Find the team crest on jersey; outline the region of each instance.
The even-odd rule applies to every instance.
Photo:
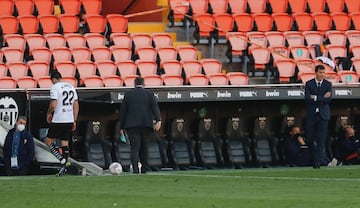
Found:
[[[12,126],[15,124],[18,117],[19,111],[18,106],[16,102],[12,97],[6,96],[0,98],[0,119],[5,122]]]

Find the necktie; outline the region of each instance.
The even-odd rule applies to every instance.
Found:
[[[320,87],[321,85],[321,83],[319,81],[317,84],[317,87]]]

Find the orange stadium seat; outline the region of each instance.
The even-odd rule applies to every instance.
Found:
[[[117,64],[117,67],[119,72],[122,79],[124,79],[129,76],[133,75],[137,75],[137,64],[130,60],[123,61],[119,61]]]
[[[331,16],[336,30],[344,31],[349,30],[351,22],[351,18],[348,14],[344,13],[332,13]]]
[[[307,0],[308,5],[310,9],[311,14],[312,13],[317,12],[324,12],[325,8],[325,0]]]
[[[53,15],[54,13],[54,1],[52,0],[34,0],[35,8],[37,14],[40,15]]]
[[[332,57],[330,58],[334,60],[337,57],[347,57],[347,48],[345,46],[327,45],[324,53],[324,56],[327,56]]]
[[[86,33],[84,35],[88,48],[92,49],[98,47],[105,47],[106,41],[105,37],[103,35],[96,33]]]
[[[360,58],[360,45],[352,45],[352,47],[351,45],[349,49],[350,51],[353,55],[353,57],[358,58]]]
[[[2,77],[7,76],[8,70],[7,65],[3,63],[0,63],[0,77]]]
[[[59,0],[60,7],[61,9],[61,13],[65,14],[78,15],[80,14],[81,5],[81,1],[79,0]]]
[[[12,89],[16,88],[17,84],[16,80],[10,77],[0,77],[0,88],[3,89]]]
[[[71,50],[73,48],[86,47],[86,41],[85,37],[81,34],[75,33],[67,33],[69,34],[64,34],[64,36],[66,40],[68,46]]]
[[[59,20],[57,16],[53,15],[39,15],[38,17],[41,27],[43,35],[44,34],[54,33],[58,33],[59,31]]]
[[[17,49],[19,48],[13,48],[5,47],[1,49],[4,57],[6,61],[3,61],[7,63],[14,62],[22,62],[24,59],[24,54],[23,50]]]
[[[306,42],[306,45],[309,46],[315,45],[319,45],[319,46],[323,44],[323,38],[324,38],[322,34],[320,32],[316,31],[305,31],[302,33]]]
[[[228,50],[226,54],[229,59],[230,62],[232,62],[232,60],[233,56],[237,56],[237,55],[241,57],[243,54],[243,53],[247,48],[247,38],[245,34],[240,32],[229,32],[228,34],[227,32]]]
[[[127,33],[128,27],[128,18],[120,14],[110,14],[106,15],[106,18],[109,30],[109,34],[116,33]]]
[[[162,78],[158,75],[148,75],[142,78],[144,78],[144,85],[147,86],[163,86],[163,82]]]
[[[311,80],[311,79],[315,78],[315,73],[313,72],[304,72],[303,74],[302,72],[301,79],[302,83],[305,85],[307,81]]]
[[[167,61],[163,61],[162,65],[165,75],[168,75],[181,76],[182,72],[182,66],[180,62],[176,60],[165,60]]]
[[[169,12],[168,18],[171,24],[174,25],[176,19],[178,19],[183,20],[185,16],[183,15],[186,14],[187,14],[189,10],[189,4],[190,6],[189,0],[169,0],[170,10],[170,14]]]
[[[269,3],[271,8],[272,13],[283,13],[287,12],[288,6],[288,0],[268,0]]]
[[[279,75],[279,82],[282,83],[289,83],[291,82],[290,78],[294,77],[295,73],[295,69],[296,65],[295,61],[290,59],[286,59],[288,60],[279,60],[274,63],[276,64],[274,64],[278,71]]]
[[[0,14],[3,16],[13,16],[14,14],[14,1],[12,0],[4,0],[0,1]]]
[[[76,71],[76,65],[70,61],[57,61],[59,62],[55,62],[54,67],[57,71],[61,73],[63,77],[75,77]]]
[[[111,33],[110,38],[110,42],[111,42],[116,46],[120,47],[127,48],[131,49],[132,47],[132,40],[131,36],[125,33]]]
[[[75,16],[76,15],[66,14],[62,14],[58,16],[60,24],[61,32],[62,33],[66,34],[67,33],[75,33],[79,32],[79,26],[80,22],[79,17]]]
[[[169,35],[171,34],[165,33],[153,33],[152,35],[152,39],[156,48],[164,47],[168,47],[173,45],[173,41],[171,36]]]
[[[347,39],[345,33],[343,31],[335,30],[333,31],[328,31],[326,32],[326,36],[328,39],[331,45],[334,45],[345,46],[347,42]]]
[[[307,4],[307,0],[288,0],[290,8],[291,8],[291,12],[294,14],[295,13],[302,13],[306,11]]]
[[[355,12],[359,12],[360,10],[360,1],[356,0],[345,0],[345,1],[347,8],[348,12],[350,13]]]
[[[131,75],[129,76],[128,76],[124,78],[123,77],[124,85],[127,87],[134,87],[134,81],[138,75]]]
[[[231,12],[232,14],[236,14],[245,13],[247,8],[247,0],[228,0],[229,8],[230,6]]]
[[[298,80],[301,80],[301,75],[304,73],[314,73],[315,64],[314,60],[310,59],[298,59],[300,60],[296,60],[296,66],[298,70],[298,72],[297,76]]]
[[[208,10],[209,0],[189,0],[190,6],[192,10],[192,15],[194,16],[196,14],[202,14],[207,13]]]
[[[344,12],[344,7],[345,3],[344,0],[326,0],[327,8],[328,6],[329,13],[340,12]]]
[[[102,6],[102,0],[81,0],[82,7],[84,11],[84,14],[89,15],[97,14],[101,14]]]
[[[143,48],[139,48],[137,49],[137,53],[138,55],[140,60],[147,60],[156,61],[157,59],[157,50],[155,48],[151,47],[141,47]]]
[[[211,6],[211,10],[213,14],[224,13],[226,13],[228,8],[228,0],[209,0],[209,5]]]
[[[160,60],[160,63],[164,62],[162,61],[171,60],[176,60],[177,58],[177,49],[173,47],[162,47],[157,49],[157,53]]]
[[[302,33],[297,31],[286,31],[288,32],[284,32],[285,37],[288,45],[291,46],[299,46],[304,45],[304,37]]]
[[[194,37],[197,42],[199,43],[200,39],[203,37],[204,37],[209,40],[212,36],[212,34],[215,29],[215,20],[214,16],[210,14],[205,13],[203,14],[199,14],[194,17],[194,19],[196,23],[196,28],[194,33]]]
[[[221,73],[222,68],[222,64],[219,60],[210,58],[204,58],[206,59],[201,59],[200,62],[202,66],[203,70],[205,74],[205,75],[209,76],[213,74],[216,74]]]
[[[259,47],[251,49],[251,53],[254,59],[255,69],[260,69],[264,70],[265,69],[265,65],[269,63],[270,61],[270,50],[266,48],[262,48]]]
[[[99,73],[100,77],[104,78],[105,77],[109,76],[113,76],[117,75],[117,65],[113,62],[109,60],[104,60],[102,61],[96,61],[95,63]]]
[[[257,27],[257,31],[263,32],[270,31],[272,30],[273,26],[273,20],[272,16],[266,13],[257,13],[253,15],[254,20]]]
[[[248,32],[246,35],[248,40],[251,45],[248,47],[248,51],[250,55],[251,53],[251,49],[259,47],[267,47],[267,41],[265,33],[261,32]]]
[[[26,46],[26,42],[25,38],[21,35],[17,34],[8,34],[3,36],[4,38],[4,42],[8,47],[13,48],[17,48],[23,51],[24,51]]]
[[[267,0],[247,0],[248,5],[250,9],[250,12],[255,14],[257,13],[261,13],[265,12]]]
[[[351,20],[354,28],[356,30],[360,30],[360,12],[353,12],[355,13],[350,13]]]
[[[360,31],[356,30],[349,30],[344,32],[346,33],[345,34],[349,43],[350,46],[360,45]]]
[[[293,14],[293,15],[296,25],[296,27],[298,31],[308,31],[312,30],[314,26],[313,21],[313,19],[311,15],[307,13],[297,13]]]
[[[45,34],[44,37],[46,40],[47,45],[49,49],[52,49],[62,47],[66,47],[66,40],[64,36],[60,34],[53,33],[51,34]]]
[[[149,60],[141,60],[139,59],[135,61],[135,62],[137,66],[139,73],[142,77],[150,75],[156,75],[157,73],[157,65],[155,61]]]
[[[345,70],[344,70],[339,73],[338,72],[341,82],[344,83],[358,83],[359,81],[359,76],[355,71]]]
[[[288,60],[288,58],[290,55],[290,51],[288,47],[282,46],[272,46],[271,48],[270,46],[272,58],[274,63],[274,65],[276,61],[281,60]]]
[[[177,52],[181,61],[186,60],[197,60],[198,56],[197,57],[198,52],[197,48],[193,46],[189,45],[186,45],[182,46],[176,46]]]
[[[237,32],[248,32],[253,30],[254,26],[254,19],[250,14],[244,13],[237,13],[239,14],[234,14],[234,18],[235,26]]]
[[[32,15],[24,15],[22,16],[18,16],[19,23],[21,27],[20,31],[22,35],[23,34],[34,34],[39,33],[39,19]]]
[[[137,50],[137,48],[148,47],[152,47],[152,39],[151,35],[144,33],[134,33],[130,35],[133,41],[134,45]]]
[[[230,14],[224,13],[220,14],[214,14],[215,21],[218,29],[217,28],[217,33],[218,37],[223,37],[224,39],[227,33],[228,32],[233,31],[234,25],[234,18]]]
[[[2,30],[2,34],[15,34],[19,32],[19,23],[17,18],[13,16],[0,16],[0,25]],[[1,5],[0,7],[1,9]]]
[[[28,34],[24,35],[24,37],[26,40],[27,44],[30,54],[33,49],[38,48],[46,47],[46,40],[42,35],[38,34]]]
[[[17,81],[18,88],[24,88],[22,89],[31,88],[37,88],[37,80],[32,77],[26,76],[22,77],[20,77]]]
[[[79,61],[75,64],[76,66],[80,81],[81,86],[82,85],[85,78],[96,75],[96,68],[97,70],[95,63],[91,62],[93,61],[86,60],[82,60],[84,61]]]
[[[329,81],[333,83],[339,83],[340,81],[340,76],[335,72],[330,70],[326,70],[325,73],[325,78]]]
[[[224,85],[228,85],[229,83],[228,77],[225,75],[221,73],[216,73],[218,74],[213,74],[209,76],[208,75],[209,83],[214,86]]]
[[[54,62],[65,61],[71,61],[72,56],[71,51],[69,48],[65,47],[60,47],[62,48],[55,48],[51,50],[52,54],[52,55]]]
[[[78,85],[78,80],[74,77],[62,77],[62,81],[66,82],[70,84],[75,87],[79,86]]]
[[[33,15],[34,13],[34,1],[32,0],[16,0],[14,1],[17,13],[18,16],[27,15]]]
[[[229,80],[229,83],[232,85],[248,85],[248,77],[245,73],[239,72],[229,72],[226,74]]]
[[[93,75],[95,76],[89,76],[84,78],[84,83],[85,87],[104,87],[103,79],[100,77]]]
[[[48,63],[43,61],[38,61],[32,60],[34,61],[29,61],[27,64],[33,78],[37,80],[41,77],[48,76],[49,76],[49,72],[50,68]]]
[[[50,64],[52,56],[52,54],[51,50],[46,47],[40,47],[33,49],[31,52],[31,54],[34,60],[41,61],[43,61],[49,64]]]
[[[267,39],[269,47],[270,46],[285,46],[286,41],[285,37],[283,33],[278,31],[267,31],[269,32],[265,32],[266,39]]]
[[[190,85],[195,86],[207,86],[209,83],[209,78],[202,74],[194,74],[192,75],[188,78],[189,82]]]
[[[86,26],[87,29],[86,29],[88,33],[104,33],[106,28],[106,18],[100,15],[86,15],[84,18],[84,19]]]
[[[50,88],[53,84],[50,78],[50,76],[44,76],[46,77],[42,77],[37,80],[39,88]]]
[[[322,34],[323,33],[331,29],[332,25],[332,18],[329,14],[322,12],[318,12],[320,13],[314,13],[312,14],[313,18],[314,21],[318,32],[319,30]]]
[[[71,52],[73,59],[74,63],[81,61],[90,61],[91,57],[91,50],[89,48],[85,47],[81,47],[77,48],[73,48],[72,47]]]
[[[273,15],[272,13],[273,20],[276,26],[277,31],[282,31],[280,32],[289,31],[292,29],[293,25],[293,17],[286,13],[274,13]]]
[[[110,48],[112,55],[114,61],[117,62],[124,60],[130,60],[132,56],[132,52],[130,48],[124,48],[115,46],[111,46]]]
[[[103,77],[103,82],[105,87],[122,87],[124,83],[124,81],[120,78],[122,77],[116,76],[106,76],[108,77]]]
[[[92,57],[94,61],[111,60],[112,55],[112,51],[108,47],[102,46],[104,47],[100,47],[92,48],[91,51]]]
[[[28,65],[26,63],[22,62],[17,62],[13,61],[15,62],[7,63],[8,69],[8,70],[10,74],[13,79],[17,80],[21,77],[28,76]]]
[[[356,71],[356,72],[360,77],[360,59],[355,57],[354,57],[350,60],[352,60],[353,66],[352,66],[354,71]]]
[[[194,74],[201,74],[202,72],[202,66],[200,62],[196,60],[187,60],[185,61],[181,61],[181,62],[186,79],[185,82],[188,83],[190,83],[189,82],[188,78]]]
[[[183,84],[183,78],[181,76],[173,75],[168,75],[164,74],[162,77],[163,81],[165,86],[182,86]]]
[[[310,58],[310,52],[307,46],[303,46],[299,45],[297,46],[291,46],[290,49],[292,57],[296,60],[301,59],[306,59]]]

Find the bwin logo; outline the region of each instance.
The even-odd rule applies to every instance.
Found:
[[[118,93],[118,100],[123,100],[124,98],[124,94]]]
[[[271,91],[266,90],[266,97],[276,97],[280,96],[280,93],[279,92],[275,90]]]
[[[19,111],[18,106],[16,102],[12,97],[7,96],[0,98],[0,120],[1,120],[7,123],[11,126],[12,126],[15,124],[18,117]]]

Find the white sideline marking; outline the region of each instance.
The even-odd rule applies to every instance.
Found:
[[[264,179],[273,180],[277,179],[284,180],[300,180],[319,181],[360,181],[360,178],[350,179],[352,178],[311,178],[291,177],[284,177],[278,176],[280,177],[272,176],[234,176],[214,175],[208,175],[188,174],[176,174],[156,173],[149,173],[150,176],[150,174],[152,175],[169,176],[173,176],[196,177],[215,178],[227,178],[246,179]]]
[[[16,178],[12,177],[0,177],[0,180],[14,180]]]

